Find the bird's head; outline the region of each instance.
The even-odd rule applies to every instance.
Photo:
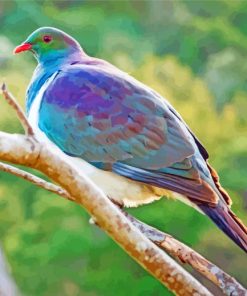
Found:
[[[83,54],[83,52],[78,42],[73,38],[64,32],[58,29],[51,27],[42,27],[33,32],[23,43],[15,48],[14,53],[19,53],[25,51],[30,51],[34,54],[37,59],[39,63],[44,64],[63,59],[70,59],[70,57],[74,57],[77,55],[79,56]]]

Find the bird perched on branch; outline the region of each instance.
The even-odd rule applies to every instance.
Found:
[[[27,92],[26,103],[28,118],[38,137],[50,142],[67,156],[73,164],[78,167],[115,202],[123,206],[136,206],[149,203],[169,193],[193,206],[211,218],[216,225],[247,253],[247,229],[230,209],[231,201],[230,197],[220,185],[217,173],[208,163],[208,153],[177,112],[163,97],[156,92],[106,61],[88,56],[83,50],[77,41],[62,31],[49,27],[44,27],[35,31],[20,46],[16,47],[15,52],[31,51],[38,61],[38,65],[34,73]]]

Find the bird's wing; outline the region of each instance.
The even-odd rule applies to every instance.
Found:
[[[202,179],[200,170],[195,163],[195,154],[202,158],[201,169],[205,169],[205,175],[209,175],[206,164],[199,151],[195,139],[184,123],[171,110],[169,104],[153,91],[124,73],[112,67],[100,67],[96,65],[74,65],[59,72],[44,93],[40,110],[40,117],[39,126],[47,135],[53,141],[65,152],[70,155],[80,157],[92,163],[101,164],[103,168],[108,165],[117,173],[133,179],[147,183],[154,184],[153,179],[157,178],[155,185],[167,188],[189,196],[197,200],[213,204],[217,202],[217,197],[212,190],[211,194],[205,194],[202,189],[205,183]],[[155,175],[150,176],[150,172]]]

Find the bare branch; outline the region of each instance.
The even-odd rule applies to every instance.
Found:
[[[162,249],[169,253],[169,254],[178,259],[183,263],[187,263],[198,272],[218,286],[224,294],[232,296],[234,291],[240,296],[246,295],[246,289],[240,285],[237,281],[214,264],[209,261],[192,249],[174,238],[170,235],[154,228],[138,220],[129,214],[122,210],[123,214],[130,220],[132,224],[140,230],[145,236]],[[72,201],[76,200],[70,196],[67,191],[62,188],[26,172],[5,164],[0,163],[0,170],[8,172],[31,182],[38,186],[53,192]]]
[[[142,233],[159,247],[167,252],[174,257],[179,259],[183,263],[187,263],[197,271],[215,284],[221,289],[223,293],[229,296],[246,296],[247,292],[245,288],[232,277],[226,273],[214,264],[209,261],[192,249],[174,238],[170,235],[160,231],[138,220],[129,214],[123,211],[125,215]]]
[[[53,151],[49,145],[42,145],[30,137],[19,135],[11,135],[0,131],[0,160],[31,167],[37,169],[45,174],[55,182],[65,189],[70,195],[74,197],[76,202],[82,205],[88,212],[92,216],[96,219],[98,225],[111,237],[134,259],[148,271],[157,279],[177,295],[192,295],[198,293],[198,295],[212,295],[211,293],[170,257],[163,252],[141,233],[121,212],[105,195],[102,191],[98,188],[79,170],[73,167],[65,156]]]
[[[21,107],[14,97],[7,89],[7,87],[5,83],[3,83],[1,88],[2,90],[3,95],[5,99],[8,103],[16,112],[18,118],[23,127],[26,134],[30,136],[33,136],[34,134],[33,130],[28,121]]]
[[[59,186],[56,185],[52,183],[46,181],[32,174],[20,169],[10,165],[3,163],[0,162],[0,171],[2,171],[7,172],[24,179],[34,184],[39,187],[43,188],[49,191],[57,194],[69,200],[74,201],[75,201],[68,193],[68,192]]]

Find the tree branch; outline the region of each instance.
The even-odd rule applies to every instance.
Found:
[[[134,226],[138,228],[145,236],[159,247],[183,263],[190,265],[195,270],[219,287],[224,294],[231,296],[233,291],[237,293],[236,295],[242,296],[246,295],[246,289],[232,277],[226,273],[214,264],[209,261],[192,249],[174,238],[170,235],[148,225],[138,220],[126,212],[122,210],[122,212]],[[70,196],[67,191],[60,187],[12,166],[6,164],[0,163],[0,170],[10,173],[29,181],[38,186],[48,190],[74,202],[76,200]]]
[[[229,296],[246,296],[247,292],[245,288],[232,277],[217,266],[203,257],[198,253],[189,247],[174,238],[170,235],[160,231],[138,220],[129,214],[125,212],[123,212],[128,219],[148,238],[158,246],[174,257],[179,259],[183,263],[187,263],[195,270],[212,282],[221,289],[223,293]]]
[[[212,294],[191,275],[165,253],[163,252],[141,233],[121,212],[105,195],[102,191],[98,188],[79,170],[71,165],[67,158],[51,149],[47,144],[43,145],[36,140],[33,136],[33,132],[28,127],[29,125],[25,116],[18,104],[14,104],[15,100],[6,90],[6,87],[3,87],[4,98],[13,106],[27,133],[25,136],[0,132],[0,160],[33,168],[38,170],[46,175],[52,180],[57,183],[69,193],[69,195],[74,197],[76,202],[82,205],[87,211],[92,216],[96,219],[98,225],[135,260],[164,285],[177,295],[191,295],[195,294],[208,296]]]
[[[59,153],[54,152],[47,144],[44,146],[35,139],[33,131],[27,120],[23,111],[15,99],[7,90],[4,84],[2,88],[4,96],[7,101],[15,110],[26,132],[26,136],[18,135],[11,135],[6,133],[0,132],[0,160],[35,168],[45,174],[62,187],[60,187],[7,164],[0,164],[0,169],[6,171],[23,178],[37,185],[83,205],[88,212],[96,219],[97,225],[107,232],[122,248],[140,264],[171,290],[178,295],[191,295],[195,293],[199,295],[210,295],[212,294],[178,264],[158,248],[151,243],[146,237],[141,234],[142,231],[149,239],[153,241],[161,248],[169,252],[183,261],[190,264],[197,270],[205,275],[223,289],[227,295],[233,295],[237,290],[243,296],[242,290],[246,292],[235,280],[189,248],[168,235],[161,232],[139,221],[125,212],[126,218],[121,211],[109,201],[102,191],[98,188],[85,176],[79,171],[71,165],[67,158]]]
[[[29,136],[17,135],[11,135],[0,131],[0,160],[30,167],[37,169],[45,174],[55,182],[65,189],[69,194],[75,198],[75,202],[82,205],[87,211],[92,216],[96,219],[98,225],[130,255],[135,260],[157,279],[177,295],[192,295],[196,293],[207,296],[212,294],[177,263],[157,247],[138,230],[105,195],[102,191],[95,186],[88,178],[70,164],[67,159],[62,157],[59,153],[53,151],[49,145],[43,145]]]
[[[59,195],[69,200],[74,201],[75,201],[68,193],[67,191],[66,191],[62,188],[52,183],[45,181],[45,180],[25,171],[17,168],[8,164],[0,162],[0,171],[7,172],[26,180],[32,183],[37,186]]]
[[[16,112],[18,118],[23,127],[26,134],[30,136],[34,136],[34,134],[33,130],[26,117],[21,107],[14,97],[7,89],[7,87],[5,83],[3,83],[2,86],[2,92],[5,99],[8,103]]]

